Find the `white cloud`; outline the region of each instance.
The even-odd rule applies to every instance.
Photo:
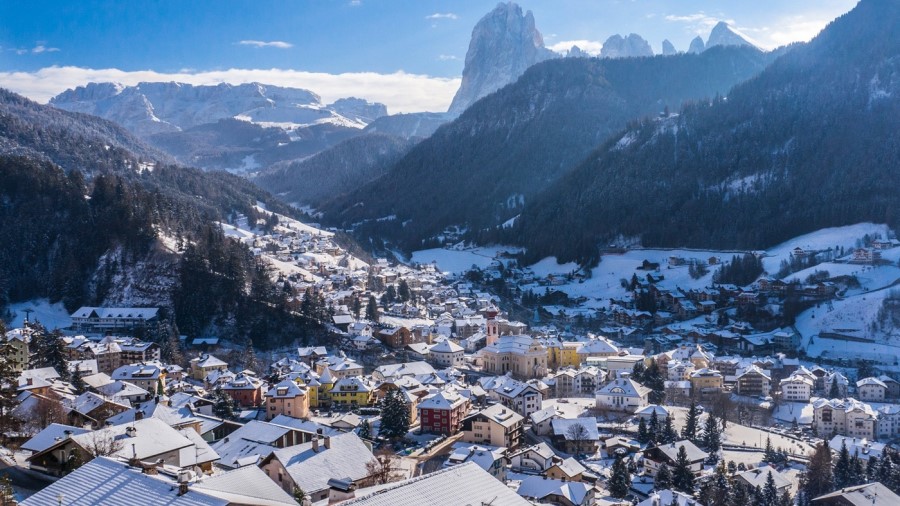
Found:
[[[460,84],[460,78],[442,78],[398,72],[387,74],[364,72],[333,74],[309,72],[286,69],[234,69],[194,72],[162,73],[150,70],[138,71],[124,71],[117,69],[93,69],[68,66],[64,67],[52,66],[33,72],[0,72],[0,81],[3,87],[45,104],[49,99],[67,89],[93,82],[116,82],[131,86],[140,82],[181,82],[198,85],[212,85],[224,82],[234,84],[257,82],[274,85],[308,89],[320,95],[324,103],[330,103],[337,99],[353,96],[384,103],[391,113],[402,113],[428,111],[446,111]]]
[[[669,15],[665,16],[665,20],[671,22],[676,22],[685,24],[689,31],[698,35],[704,36],[708,36],[713,27],[720,21],[724,21],[730,25],[735,25],[734,19],[724,19],[723,15],[715,16],[709,15],[702,11],[696,13],[684,15]]]
[[[360,0],[351,0],[349,3],[350,6],[358,6],[362,5],[362,1]]]
[[[564,40],[546,47],[553,51],[562,54],[566,54],[572,47],[576,45],[585,52],[593,56],[596,56],[600,54],[603,44],[602,42],[582,39],[580,40]]]
[[[281,49],[287,49],[293,47],[293,45],[287,42],[281,41],[270,41],[248,40],[240,40],[237,44],[241,45],[245,45],[262,48],[263,47],[273,47]]]
[[[459,60],[458,56],[452,55],[440,54],[437,58],[441,61],[452,61]]]
[[[448,13],[434,13],[427,16],[424,18],[431,20],[444,19],[457,20],[459,16],[454,13]]]
[[[47,52],[57,52],[61,49],[54,47],[48,47],[43,44],[37,44],[30,52],[37,54]]]
[[[772,48],[799,41],[807,42],[818,34],[834,17],[829,15],[818,18],[811,18],[807,16],[788,16],[777,20],[769,26],[757,28],[744,28],[745,31],[753,33],[762,43]]]

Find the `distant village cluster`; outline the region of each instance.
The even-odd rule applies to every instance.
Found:
[[[749,322],[716,315],[721,308],[783,300],[786,284],[764,276],[747,289],[725,284],[685,293],[659,288],[651,275],[632,281],[628,298],[610,301],[609,317],[596,333],[541,323],[538,311],[530,323],[514,320],[498,308],[502,300],[468,277],[444,275],[434,267],[362,263],[336,246],[329,236],[275,234],[251,239],[258,252],[284,264],[278,274],[298,292],[297,307],[313,296],[326,300],[333,336],[325,346],[302,346],[261,360],[252,348],[235,352],[214,338],[185,339],[176,346],[146,338],[162,322],[159,308],[83,307],[72,313],[70,329],[50,333],[34,322],[7,331],[0,352],[5,367],[0,372],[17,388],[3,401],[5,464],[27,475],[33,489],[7,481],[0,482],[5,498],[26,497],[21,504],[67,504],[66,497],[139,502],[152,492],[172,504],[414,504],[418,494],[448,495],[473,504],[639,505],[748,504],[861,504],[899,504],[900,458],[891,445],[900,434],[900,381],[865,367],[853,369],[795,358],[799,337],[788,327],[758,333]],[[805,296],[824,301],[835,294],[833,282],[800,286]],[[810,478],[823,466],[834,476],[824,485]],[[653,313],[635,308],[652,296]]]

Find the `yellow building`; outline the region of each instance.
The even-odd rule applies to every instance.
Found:
[[[357,407],[367,406],[371,404],[373,399],[373,388],[360,377],[341,378],[335,382],[330,392],[332,406],[339,409],[351,409]]]

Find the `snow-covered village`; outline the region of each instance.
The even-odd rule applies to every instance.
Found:
[[[220,226],[274,268],[270,271],[298,312],[317,305],[328,330],[314,343],[264,352],[209,336],[158,338],[164,323],[160,308],[83,307],[70,314],[48,303],[17,305],[1,351],[8,365],[1,373],[19,387],[3,401],[10,418],[4,437],[3,464],[17,479],[4,483],[31,504],[46,504],[92,483],[114,497],[130,498],[167,476],[174,497],[187,492],[216,504],[349,504],[376,491],[388,505],[402,503],[424,493],[466,497],[468,487],[454,487],[462,479],[510,504],[604,505],[787,504],[811,498],[820,473],[833,473],[837,500],[856,501],[872,496],[900,500],[891,489],[900,477],[900,369],[892,326],[900,244],[885,227],[867,224],[819,231],[766,251],[729,252],[616,248],[589,273],[548,259],[523,270],[505,248],[450,247],[416,252],[408,262],[364,261],[335,244],[332,233],[280,216],[272,231],[249,230],[244,219]]]
[[[900,506],[900,0],[620,1],[395,0],[134,2],[31,0],[0,4],[0,506]]]

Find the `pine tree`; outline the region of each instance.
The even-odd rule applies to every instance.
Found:
[[[778,498],[778,493],[771,469],[768,473],[765,485],[763,489],[764,504],[767,506],[777,506]]]
[[[379,318],[379,310],[377,301],[374,295],[370,295],[367,305],[366,312],[366,317],[373,322],[378,322]]]
[[[401,302],[408,302],[411,298],[411,294],[409,286],[405,279],[401,279],[399,283],[397,293],[398,297]]]
[[[838,458],[835,463],[833,472],[835,488],[844,488],[853,484],[853,475],[851,458],[845,441],[844,441],[838,454]]]
[[[643,383],[643,376],[646,369],[643,361],[637,361],[633,367],[631,374],[630,373],[630,378],[640,383]]]
[[[867,482],[873,482],[878,481],[878,477],[880,464],[880,460],[876,455],[870,454],[868,460],[866,464],[866,470],[865,472]]]
[[[216,392],[214,399],[215,402],[212,409],[214,415],[222,419],[231,420],[235,418],[235,413],[236,407],[233,398],[222,390]]]
[[[702,447],[709,453],[711,458],[715,458],[721,448],[721,432],[720,425],[717,418],[710,412],[706,420],[703,434],[701,440]]]
[[[778,501],[777,506],[794,506],[794,502],[789,493],[786,489],[780,496]]]
[[[862,460],[858,457],[858,452],[854,452],[854,454],[851,460],[851,471],[850,475],[851,479],[851,486],[859,485],[865,483],[866,479],[865,471]]]
[[[657,444],[660,440],[660,427],[657,414],[655,410],[651,414],[650,420],[648,426],[648,443],[653,445]]]
[[[665,420],[664,425],[660,439],[662,443],[673,443],[677,441],[678,435],[673,426],[672,416],[667,416]]]
[[[763,462],[772,463],[776,463],[777,459],[776,456],[775,451],[771,443],[771,440],[769,436],[766,437],[766,443],[764,451]]]
[[[672,487],[672,474],[667,464],[662,463],[657,471],[657,474],[654,480],[654,487],[657,491],[671,489]]]
[[[836,373],[833,377],[830,387],[828,395],[830,399],[836,399],[841,397],[840,392],[838,385]]]
[[[372,440],[372,432],[371,423],[367,420],[363,420],[359,428],[358,434],[359,438],[366,440]]]
[[[625,462],[623,457],[617,456],[613,464],[610,478],[608,484],[608,488],[612,496],[620,499],[626,496],[631,485],[631,479],[627,464]]]
[[[746,505],[750,504],[750,494],[748,493],[747,486],[740,482],[736,481],[733,485],[729,497],[728,504],[736,506],[741,505]]]
[[[359,298],[358,296],[353,298],[352,305],[352,311],[356,319],[359,319],[361,314],[362,306],[361,308],[361,303]]]
[[[83,373],[79,367],[75,367],[72,373],[70,382],[76,395],[79,395],[85,392],[86,388],[86,385],[83,379]]]
[[[802,493],[802,499],[807,501],[824,494],[829,493],[834,490],[834,479],[832,467],[832,462],[831,451],[826,441],[818,444],[812,454],[806,471],[801,476],[799,489]]]
[[[690,494],[694,494],[694,475],[690,467],[690,463],[685,446],[681,445],[678,451],[673,472],[673,485],[675,489]]]
[[[638,428],[638,434],[637,439],[640,444],[645,445],[650,441],[650,437],[645,419],[642,416],[639,421]]]
[[[697,441],[698,418],[699,414],[695,403],[692,399],[687,416],[687,418],[681,432],[681,439],[690,441],[696,443]]]
[[[652,390],[648,396],[649,402],[653,404],[662,404],[665,399],[665,381],[662,375],[659,367],[655,359],[651,359],[649,366],[646,369],[643,375],[643,385]]]
[[[409,430],[409,412],[407,404],[405,403],[399,390],[394,389],[389,390],[382,402],[381,426],[380,426],[379,435],[383,435],[389,438],[400,438],[405,437]]]

